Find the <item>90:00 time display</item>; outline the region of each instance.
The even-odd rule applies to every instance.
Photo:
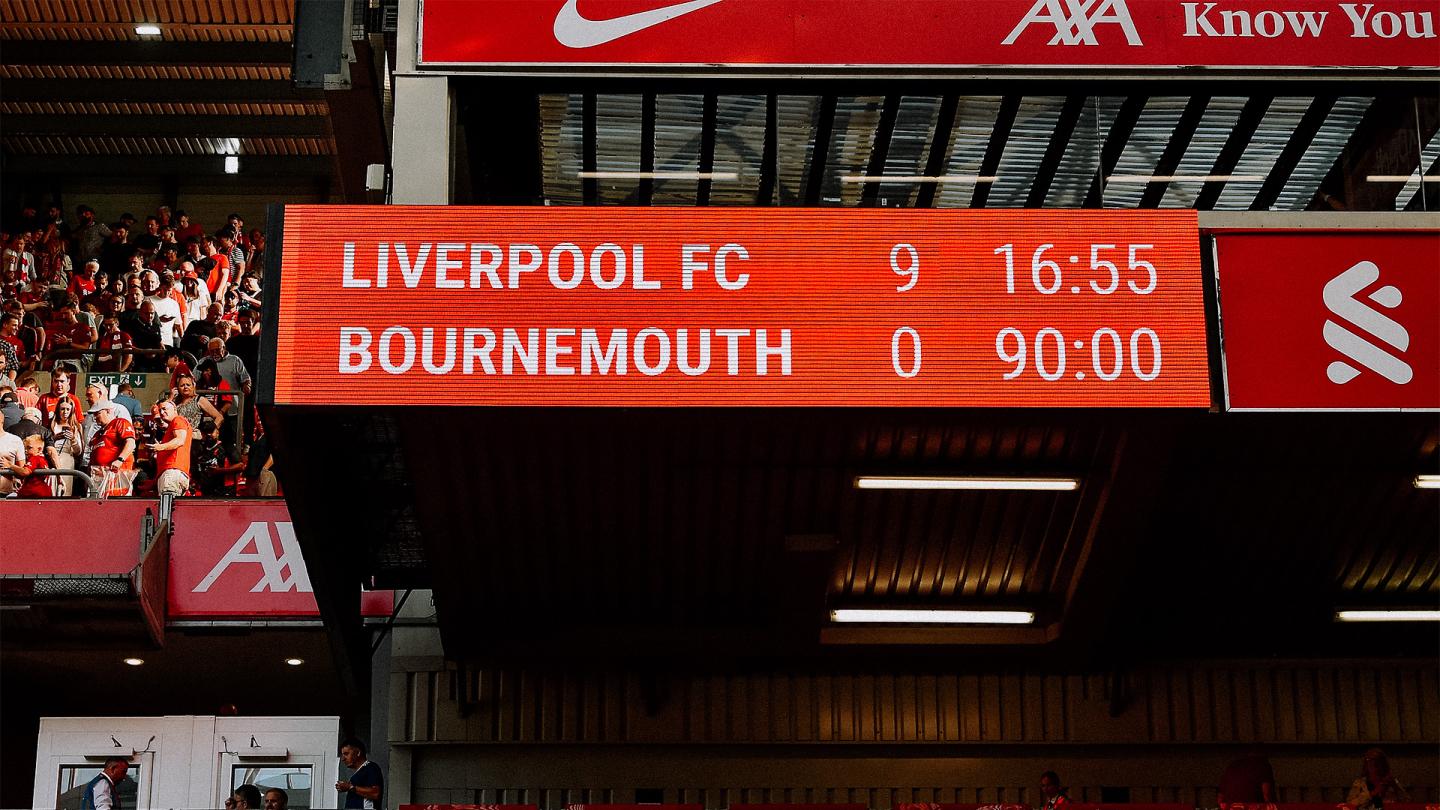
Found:
[[[1121,377],[1127,368],[1137,379],[1148,382],[1159,378],[1162,367],[1161,343],[1156,331],[1146,326],[1132,331],[1127,343],[1115,329],[1103,326],[1092,334],[1090,340],[1090,371],[1101,380],[1112,381]],[[1063,378],[1067,370],[1067,340],[1060,331],[1052,327],[1041,328],[1029,342],[1021,330],[1007,326],[997,333],[995,343],[996,357],[1013,367],[1001,377],[1007,380],[1019,378],[1030,365],[1042,379],[1053,382]],[[919,374],[922,364],[922,344],[918,332],[909,326],[897,328],[892,334],[891,349],[892,369],[901,378],[912,378]],[[1073,373],[1073,379],[1084,380],[1088,376],[1083,369]],[[1077,351],[1085,348],[1086,340],[1075,340],[1072,345]],[[910,357],[902,359],[908,348]],[[1054,345],[1047,349],[1047,339]]]

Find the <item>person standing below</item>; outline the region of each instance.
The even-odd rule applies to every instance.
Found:
[[[1044,802],[1039,810],[1066,810],[1072,803],[1056,772],[1052,771],[1045,771],[1040,778],[1040,789]]]
[[[1346,802],[1354,810],[1381,810],[1386,803],[1404,803],[1409,801],[1409,795],[1392,774],[1386,754],[1380,748],[1371,748],[1363,754],[1361,774],[1351,786]]]
[[[81,802],[81,810],[122,810],[118,787],[119,783],[126,778],[129,763],[126,759],[114,757],[106,760],[101,772],[86,785]]]
[[[1218,803],[1222,809],[1232,804],[1249,805],[1275,803],[1277,794],[1273,769],[1267,757],[1257,748],[1231,762],[1222,773],[1218,789]]]
[[[189,488],[191,463],[190,452],[194,430],[187,420],[179,415],[173,402],[166,400],[160,404],[160,421],[164,431],[161,442],[147,444],[149,450],[156,455],[157,491],[160,495],[169,494],[175,496],[183,495]]]
[[[351,778],[336,783],[336,790],[347,794],[342,807],[360,810],[377,810],[383,807],[383,776],[378,765],[367,760],[365,745],[357,739],[351,738],[342,743],[340,754],[343,764],[352,770]]]
[[[263,797],[263,810],[288,810],[288,793],[282,789],[277,787],[273,787],[266,790]]]

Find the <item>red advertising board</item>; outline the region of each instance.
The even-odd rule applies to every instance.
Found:
[[[1215,236],[1227,406],[1233,410],[1440,410],[1440,231],[1229,232]]]
[[[1198,227],[1194,211],[664,209],[287,206],[283,241],[273,401],[285,405],[624,406],[1208,407],[1210,403]]]
[[[1336,2],[1332,0],[1217,0],[1201,2],[1178,0],[423,0],[418,54],[424,66],[554,67],[621,66],[945,68],[978,66],[1087,67],[1394,67],[1439,68],[1440,0],[1394,0],[1384,3]]]
[[[182,499],[175,506],[175,528],[170,544],[168,615],[170,619],[203,618],[302,618],[319,616],[318,608],[285,502],[278,500],[214,500]],[[362,614],[369,616],[389,616],[393,595],[389,590],[363,593]]]
[[[0,576],[129,574],[140,563],[142,521],[147,508],[153,514],[158,512],[158,501],[126,498],[106,500],[58,499],[16,499],[3,501],[3,528],[0,532]]]

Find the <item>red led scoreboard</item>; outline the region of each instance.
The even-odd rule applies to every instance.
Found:
[[[1204,301],[1195,211],[902,211],[289,206],[285,207],[274,394],[276,404],[663,406],[1207,407],[1210,403]]]

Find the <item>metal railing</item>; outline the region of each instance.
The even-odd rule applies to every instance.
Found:
[[[87,498],[98,498],[100,494],[94,478],[84,471],[77,469],[39,468],[31,471],[30,476],[69,476],[83,480],[87,486]],[[29,477],[8,469],[2,469],[0,475],[15,478]]]

